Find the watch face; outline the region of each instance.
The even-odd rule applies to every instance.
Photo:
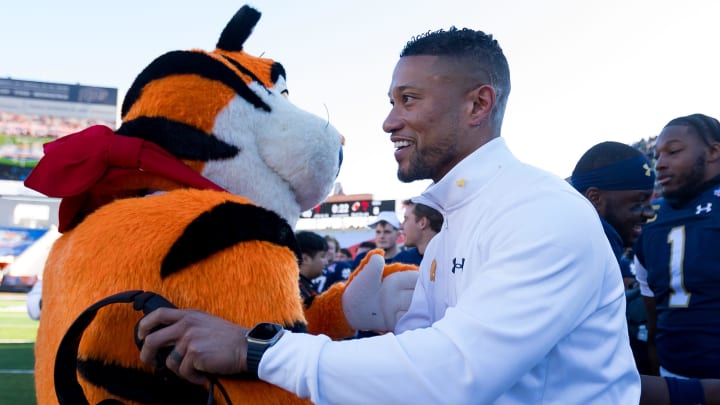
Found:
[[[249,332],[247,336],[251,338],[262,340],[268,340],[274,337],[278,332],[282,330],[282,327],[279,325],[271,323],[261,323],[257,325]]]

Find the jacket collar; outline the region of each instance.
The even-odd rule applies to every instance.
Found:
[[[518,161],[508,148],[503,138],[497,137],[480,147],[461,161],[454,167],[439,181],[430,185],[422,195],[419,201],[438,209],[443,212],[451,211],[459,207],[471,197],[480,192],[486,184],[498,174],[504,166]]]

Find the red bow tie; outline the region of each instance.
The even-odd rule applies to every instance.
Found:
[[[24,182],[26,186],[48,196],[61,198],[59,229],[62,232],[72,227],[77,215],[85,203],[83,196],[93,188],[105,184],[111,184],[124,176],[144,173],[161,177],[191,188],[225,191],[223,188],[199,174],[176,157],[154,143],[139,138],[117,135],[108,127],[97,125],[88,128],[80,132],[63,137],[44,145],[44,155]]]

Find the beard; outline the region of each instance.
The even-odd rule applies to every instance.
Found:
[[[407,183],[417,180],[430,179],[435,179],[440,171],[451,164],[457,155],[457,147],[454,142],[448,142],[437,146],[427,147],[420,149],[415,153],[410,156],[409,165],[405,171],[402,167],[398,167],[397,177],[401,181]]]
[[[663,188],[663,196],[672,199],[685,199],[694,196],[698,188],[704,181],[706,173],[706,161],[704,156],[699,156],[696,160],[695,164],[691,167],[690,171],[682,178],[682,184],[677,189],[668,191]]]

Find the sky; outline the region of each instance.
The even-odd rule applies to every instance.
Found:
[[[302,108],[328,119],[345,137],[344,163],[338,178],[346,194],[372,193],[376,199],[404,199],[419,194],[430,182],[401,183],[397,180],[393,146],[381,125],[390,108],[387,94],[393,69],[403,46],[414,35],[452,26],[478,29],[496,36],[510,64],[512,87],[501,134],[519,159],[566,178],[582,154],[594,144],[609,140],[629,143],[655,136],[670,119],[698,112],[720,117],[720,55],[718,51],[720,2],[713,0],[534,0],[444,0],[324,1],[256,0],[248,3],[264,14],[245,45],[246,52],[278,60],[286,67],[291,100]],[[82,0],[12,2],[3,6],[0,21],[0,77],[119,88],[120,102],[137,74],[155,58],[168,51],[198,48],[212,50],[225,24],[244,3],[240,1],[132,0],[109,2]]]

